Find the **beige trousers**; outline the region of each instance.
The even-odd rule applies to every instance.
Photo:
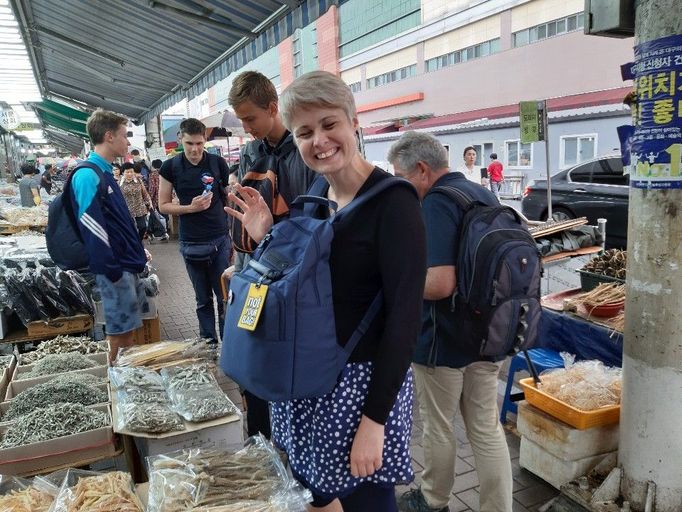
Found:
[[[448,505],[455,478],[456,443],[454,421],[459,407],[465,423],[467,437],[473,450],[480,486],[480,512],[512,512],[512,484],[511,462],[503,428],[498,420],[497,391],[498,374],[502,363],[476,362],[459,369],[446,367],[429,368],[422,365],[413,364],[418,403],[423,425],[423,443],[425,467],[422,477],[421,489],[428,504],[435,509]]]

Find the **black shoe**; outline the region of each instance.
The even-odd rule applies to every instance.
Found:
[[[438,508],[430,507],[426,501],[420,488],[418,488],[406,492],[397,500],[398,506],[398,510],[401,512],[449,512],[449,507]]]

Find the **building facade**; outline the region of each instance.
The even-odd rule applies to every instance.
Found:
[[[548,100],[550,170],[554,172],[593,157],[618,151],[617,126],[630,123],[629,110],[621,103],[632,84],[621,79],[619,66],[633,60],[632,39],[611,39],[584,35],[584,0],[364,0],[348,0],[332,7],[314,22],[295,31],[293,35],[210,89],[208,93],[190,101],[190,111],[213,113],[227,108],[227,94],[234,76],[245,69],[257,69],[270,77],[280,90],[303,73],[320,68],[339,74],[355,93],[360,123],[364,127],[366,156],[384,166],[387,149],[404,129],[429,130],[449,148],[451,167],[456,168],[462,163],[462,150],[471,144],[478,149],[480,166],[487,165],[490,153],[496,152],[509,173],[520,173],[530,179],[544,176],[546,168],[544,143],[523,144],[519,141],[518,102],[525,100]]]

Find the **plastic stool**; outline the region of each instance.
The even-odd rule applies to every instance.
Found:
[[[510,364],[507,383],[501,411],[500,416],[501,423],[506,423],[506,418],[508,411],[517,414],[517,405],[513,399],[511,392],[514,381],[515,373],[524,370],[528,370],[527,362],[523,353],[521,352],[513,357]],[[545,370],[553,368],[560,368],[564,366],[564,362],[559,353],[559,352],[550,349],[539,348],[528,350],[528,355],[539,373]]]

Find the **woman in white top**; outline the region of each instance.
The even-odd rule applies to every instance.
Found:
[[[475,164],[477,153],[473,146],[469,146],[464,149],[463,155],[464,161],[464,165],[460,166],[457,171],[462,173],[469,180],[480,185],[483,185],[480,169],[476,168]]]

